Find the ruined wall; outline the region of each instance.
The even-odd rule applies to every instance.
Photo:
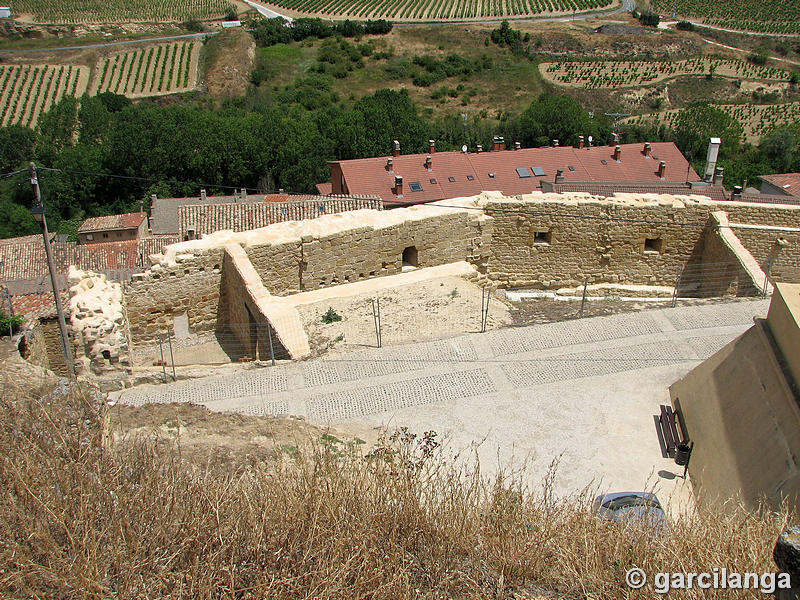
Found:
[[[736,232],[730,227],[727,215],[721,210],[710,215],[704,239],[702,259],[696,269],[688,268],[682,275],[679,284],[679,295],[707,297],[724,296],[756,296],[764,291],[763,279],[756,281],[755,276],[764,276],[759,264],[739,239]]]
[[[54,317],[40,320],[42,334],[46,348],[49,365],[50,370],[63,377],[69,376],[63,354],[60,330],[57,319]]]
[[[568,201],[556,194],[534,194],[490,203],[486,207],[486,213],[494,218],[490,275],[499,285],[513,287],[530,286],[547,288],[581,284],[587,277],[590,283],[609,283],[673,285],[679,267],[697,258],[702,250],[702,241],[707,211],[672,199],[629,201],[588,197],[576,197]]]
[[[130,366],[130,346],[122,303],[122,287],[120,283],[109,281],[105,275],[79,270],[71,266],[69,274],[70,287],[69,314],[70,334],[74,341],[76,373],[80,375],[90,371],[96,375],[123,372]]]
[[[300,233],[299,239],[287,242],[267,244],[251,244],[246,249],[248,257],[271,293],[275,295],[284,295],[401,272],[403,250],[415,246],[417,253],[417,266],[421,268],[465,260],[486,271],[491,243],[491,221],[478,211],[432,208],[429,218],[394,219],[387,224],[360,226],[354,220],[354,226],[325,233]],[[413,217],[418,214],[418,208],[406,213]]]
[[[31,325],[22,335],[20,339],[18,348],[21,356],[30,363],[46,369],[50,368],[47,344],[43,330],[42,325],[38,320],[34,320]]]
[[[132,343],[145,343],[155,340],[159,334],[173,329],[173,316],[187,314],[191,331],[210,331],[216,329],[223,254],[223,248],[214,248],[180,256],[171,264],[156,263],[145,273],[134,274],[131,281],[125,286],[124,293]]]

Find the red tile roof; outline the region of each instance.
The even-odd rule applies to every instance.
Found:
[[[45,318],[57,316],[54,298],[48,281],[47,290],[40,293],[34,293],[16,296],[12,296],[12,304],[14,309],[15,315],[23,315],[28,318]],[[68,290],[62,290],[60,293],[62,304],[66,312],[68,310],[69,294]]]
[[[789,173],[783,174],[766,175],[760,176],[761,179],[779,188],[783,189],[786,194],[800,197],[800,173]]]
[[[322,215],[362,209],[383,210],[383,202],[378,198],[369,198],[342,196],[323,197],[317,196],[288,196],[292,201],[285,202],[269,201],[263,203],[198,205],[183,206],[179,208],[179,236],[186,236],[190,228],[196,237],[221,230],[244,231],[267,226],[273,223],[294,220],[312,219]]]
[[[553,181],[558,169],[563,169],[565,181],[582,181],[655,182],[662,181],[657,172],[661,161],[666,162],[665,181],[677,182],[696,181],[700,179],[672,141],[651,143],[651,156],[645,156],[642,144],[629,144],[621,146],[621,161],[614,160],[614,146],[600,146],[580,149],[571,147],[539,148],[476,153],[440,152],[431,155],[432,162],[430,170],[426,167],[426,153],[392,157],[391,171],[387,167],[387,157],[335,161],[329,164],[340,166],[349,193],[381,197],[384,201],[421,202],[475,195],[483,191],[500,191],[507,195],[518,195],[541,189],[541,180]],[[540,167],[545,174],[541,176],[520,177],[516,168],[530,169]],[[403,176],[403,197],[399,199],[394,192],[395,176]],[[411,183],[419,183],[422,191],[411,191]]]
[[[137,229],[147,217],[146,213],[142,212],[135,213],[129,213],[97,217],[86,219],[79,228],[78,231],[80,233],[126,229]]]
[[[324,183],[319,183],[315,186],[321,195],[332,195],[332,182],[322,182]]]

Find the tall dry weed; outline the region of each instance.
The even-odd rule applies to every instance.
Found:
[[[649,571],[705,571],[722,566],[739,571],[772,571],[771,548],[787,517],[786,513],[749,512],[737,507],[716,507],[678,519],[666,535],[654,536],[652,531],[626,528],[597,519],[585,494],[566,499],[553,497],[547,484],[544,492],[529,494],[512,473],[489,482],[440,453],[434,434],[418,438],[402,431],[366,456],[321,446],[312,451],[236,470],[187,463],[179,448],[139,437],[110,447],[103,444],[102,415],[89,397],[59,392],[43,399],[3,399],[0,418],[0,595],[17,598],[502,598],[506,597],[651,598],[652,590],[630,591],[624,584],[624,572],[633,565]],[[759,592],[681,591],[679,598],[760,598]]]

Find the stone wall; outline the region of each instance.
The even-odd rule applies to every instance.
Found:
[[[385,211],[362,210],[324,216],[316,219],[280,223],[244,232],[219,231],[204,238],[168,246],[149,271],[135,276],[124,290],[133,343],[151,341],[173,326],[173,316],[187,313],[193,331],[209,331],[232,322],[246,322],[244,314],[229,314],[232,306],[224,294],[237,294],[232,285],[222,284],[224,246],[239,244],[271,296],[281,296],[403,271],[403,253],[413,266],[426,267],[466,260],[501,286],[553,288],[591,283],[674,285],[679,268],[707,263],[731,263],[737,260],[710,233],[707,223],[713,211],[725,210],[745,246],[762,266],[780,235],[788,240],[787,255],[794,255],[796,235],[800,236],[800,214],[800,206],[715,202],[700,196],[686,196],[618,194],[615,198],[598,198],[583,194],[534,194],[510,198],[491,192],[475,197]],[[784,278],[800,282],[800,269],[790,273],[788,268],[779,273]],[[737,271],[733,271],[726,292],[739,290]],[[757,230],[740,225],[758,225]]]
[[[21,356],[30,363],[46,369],[50,368],[47,344],[41,323],[37,320],[33,320],[29,328],[24,331],[20,338],[18,347]]]
[[[557,194],[533,194],[511,199],[504,199],[487,203],[486,213],[494,218],[490,275],[500,286],[517,287],[527,286],[549,288],[582,284],[586,278],[591,283],[609,283],[663,285],[673,285],[679,267],[698,259],[702,250],[703,234],[708,211],[667,196],[659,200],[600,199],[589,196],[574,196],[569,199]]]
[[[50,370],[57,374],[65,377],[69,375],[64,358],[63,353],[60,329],[57,318],[52,318],[40,319],[41,330],[46,348],[49,365]]]
[[[173,316],[187,314],[190,330],[197,332],[214,330],[217,324],[223,248],[212,248],[180,256],[173,262],[157,262],[146,272],[133,275],[132,280],[125,285],[124,294],[132,344],[153,342],[161,333],[174,329]]]
[[[120,372],[125,372],[130,365],[130,345],[122,303],[122,288],[120,283],[109,281],[105,275],[79,270],[71,266],[69,276],[71,286],[69,290],[70,295],[69,306],[71,335],[74,341],[76,373],[80,375],[89,372],[98,375]]]

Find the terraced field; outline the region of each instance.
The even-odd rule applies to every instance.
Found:
[[[109,91],[131,97],[140,97],[179,92],[192,89],[196,87],[199,55],[201,44],[197,42],[177,42],[146,47],[112,55],[97,62],[89,94],[93,94]]]
[[[13,4],[14,13],[30,13],[35,21],[45,23],[108,23],[131,22],[181,22],[192,18],[201,19],[218,18],[222,16],[232,7],[228,0],[160,0],[156,2],[149,0],[16,0]]]
[[[372,19],[379,18],[407,20],[451,20],[474,19],[492,17],[508,17],[556,13],[567,14],[604,8],[619,3],[614,0],[273,0],[269,4],[311,15],[325,17],[346,17],[362,19]]]
[[[80,96],[86,91],[89,77],[89,68],[84,66],[66,65],[30,64],[32,65],[10,65],[0,66],[0,126],[15,124],[34,126],[40,114],[49,110],[51,106],[65,96]]]
[[[765,105],[741,104],[722,104],[716,106],[732,116],[741,123],[744,129],[744,141],[752,143],[758,143],[762,137],[772,129],[779,126],[800,121],[800,102]],[[670,127],[674,126],[679,111],[675,109],[626,118],[623,122],[629,124],[639,124],[650,123]]]
[[[731,29],[779,34],[800,33],[800,3],[790,0],[651,0],[652,8],[663,15],[672,15],[674,1],[676,5],[676,14],[680,17],[700,18],[706,23]]]
[[[540,63],[539,68],[544,78],[560,85],[591,89],[598,88],[615,88],[634,87],[674,78],[684,75],[707,75],[713,72],[713,76],[764,81],[787,81],[790,77],[790,73],[783,69],[765,66],[758,66],[743,60],[716,58],[692,58],[680,61],[567,61],[552,63]]]

